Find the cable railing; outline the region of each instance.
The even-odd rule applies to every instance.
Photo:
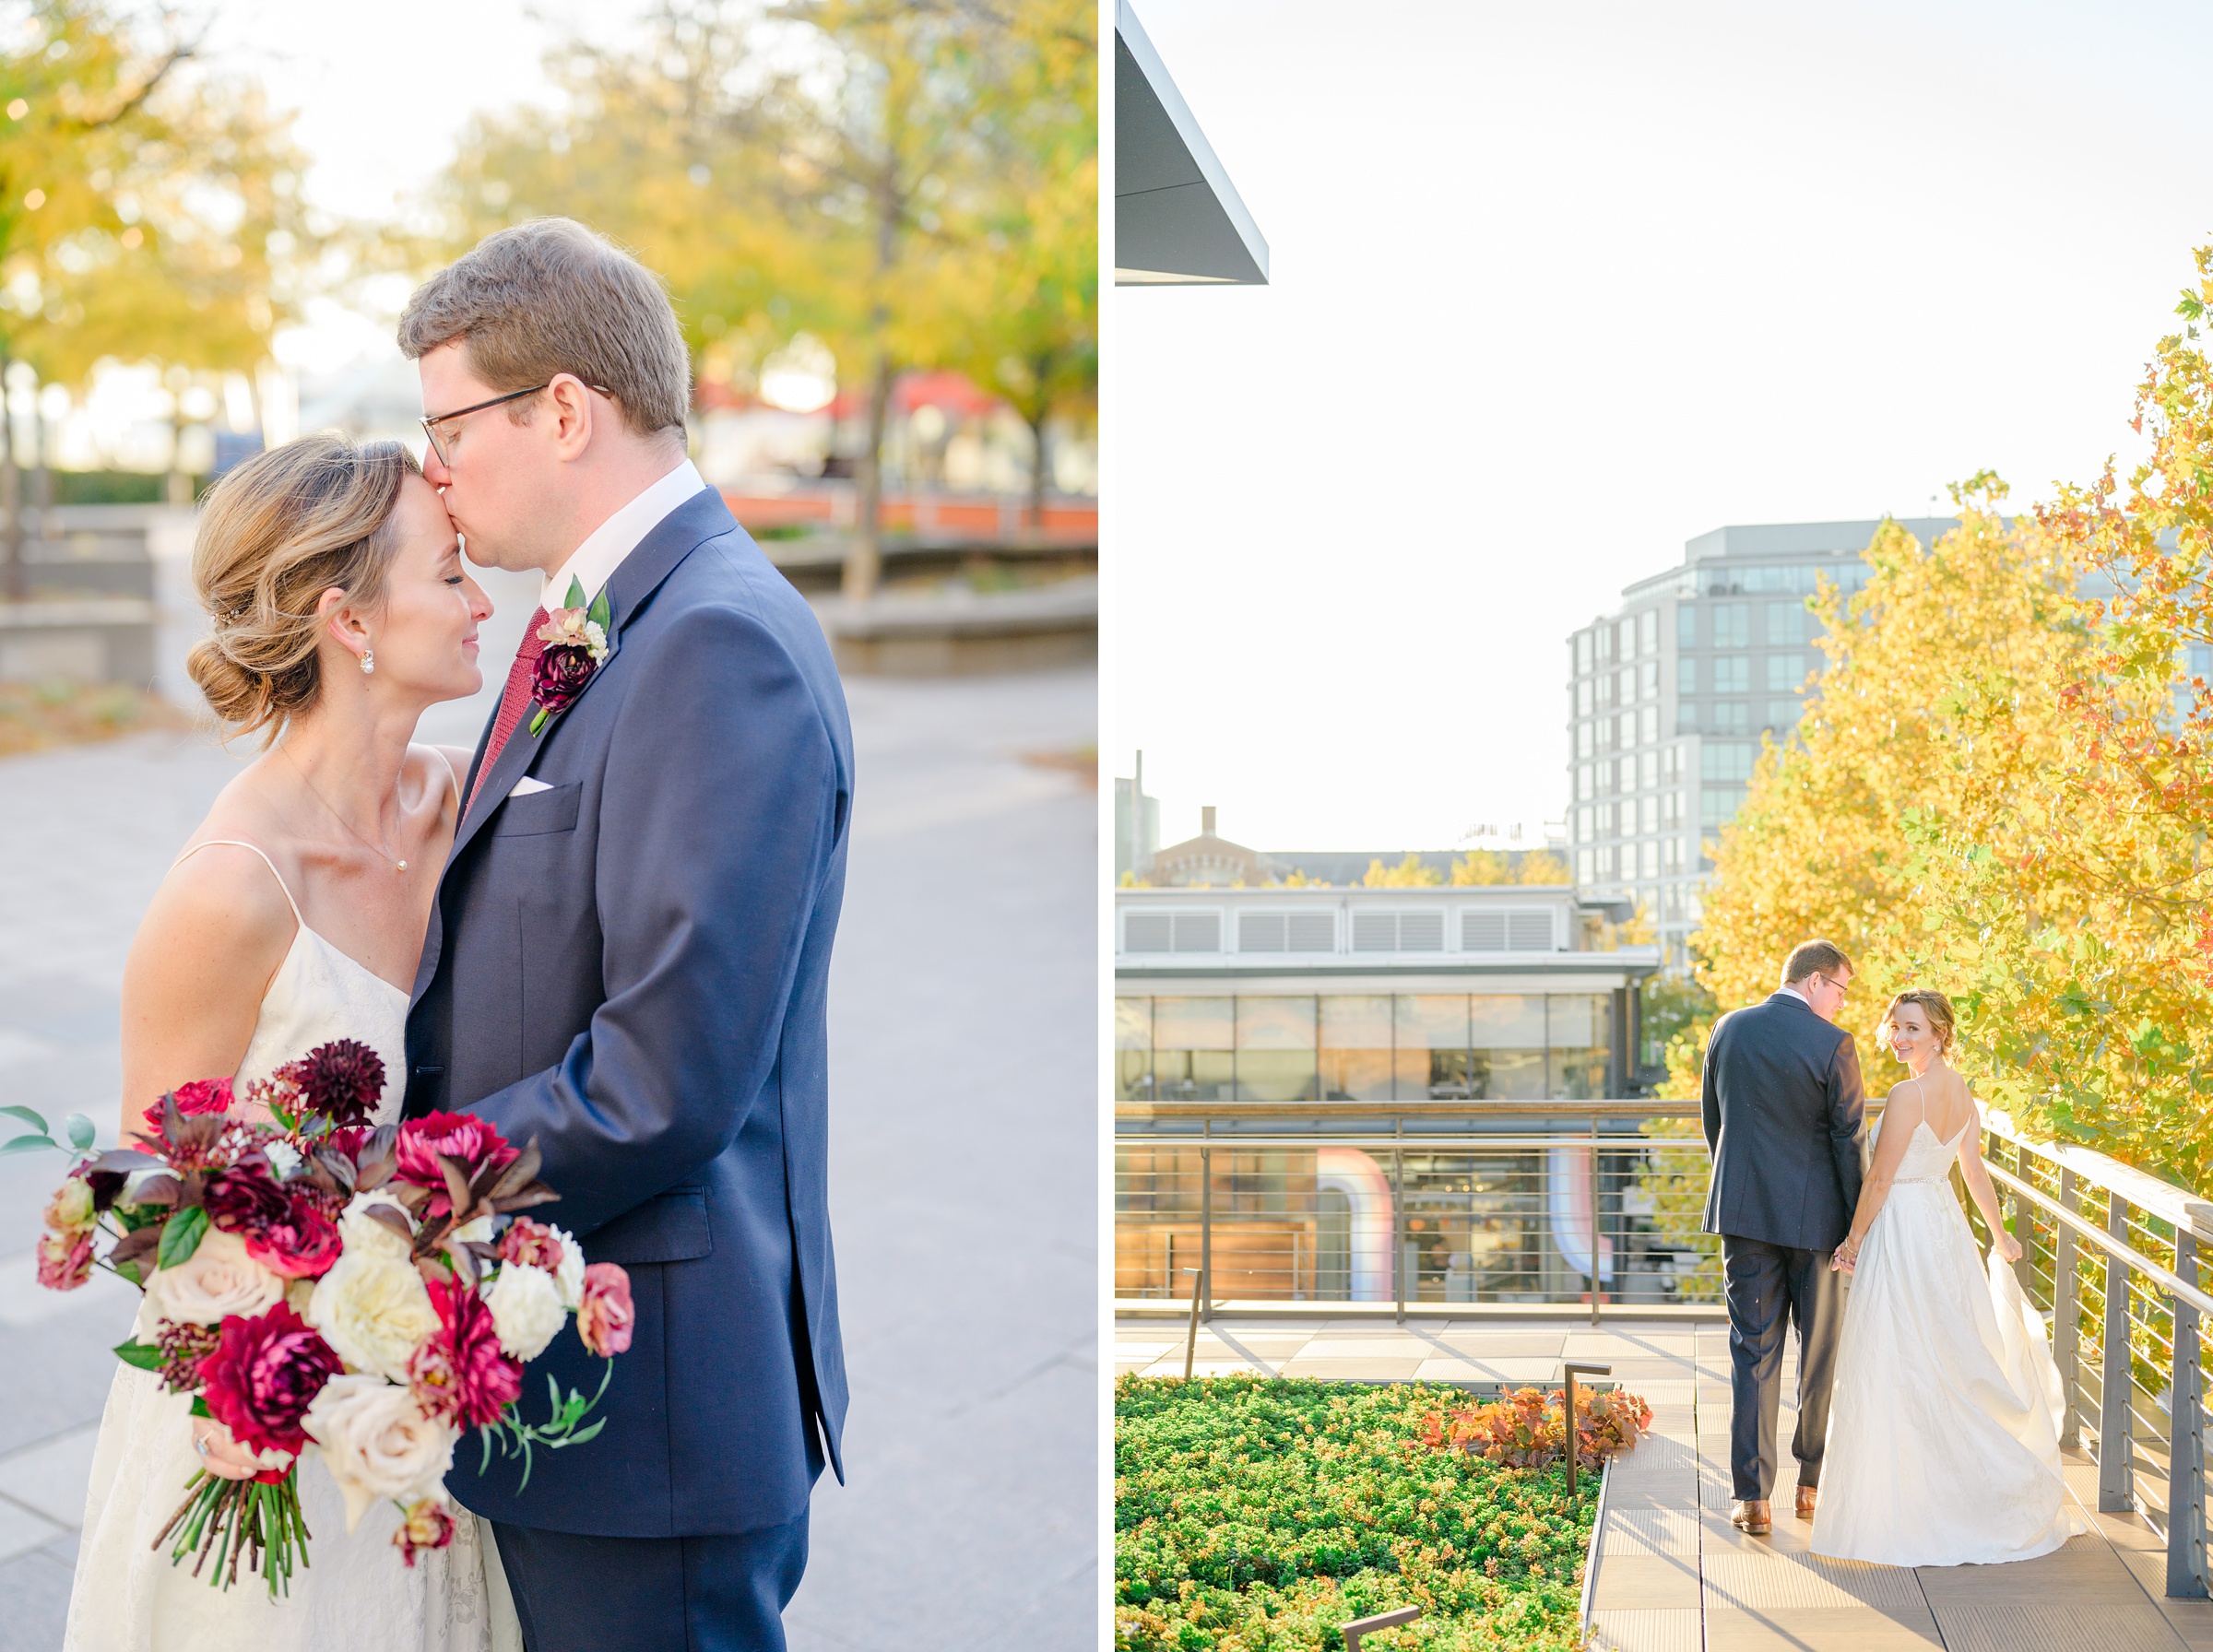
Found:
[[[1182,1119],[1124,1118],[1116,1139],[1116,1298],[1129,1306],[1168,1298],[1193,1304],[1201,1321],[1222,1313],[1453,1315],[1484,1304],[1587,1304],[1592,1323],[1673,1304],[1718,1308],[1722,1299],[1718,1238],[1700,1232],[1710,1166],[1695,1103],[1636,1101],[1470,1103],[1378,1118],[1271,1117],[1259,1106]],[[2213,1204],[2087,1148],[2031,1140],[2001,1113],[1985,1113],[1984,1158],[2024,1254],[2014,1267],[2024,1293],[2045,1316],[2062,1389],[2062,1440],[2097,1464],[2100,1511],[2137,1514],[2166,1541],[2169,1596],[2207,1596],[2205,1368],[2213,1298],[2199,1283],[2199,1246],[2213,1240]],[[1980,1245],[1991,1238],[1955,1172],[1952,1181]]]

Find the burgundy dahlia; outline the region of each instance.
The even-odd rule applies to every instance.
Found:
[[[322,1201],[306,1189],[291,1194],[281,1215],[244,1233],[247,1254],[275,1273],[289,1279],[318,1279],[338,1260],[343,1247],[339,1230]]]
[[[551,1228],[527,1217],[516,1217],[502,1237],[498,1247],[502,1261],[538,1268],[550,1273],[557,1273],[563,1259],[562,1243]]]
[[[578,1334],[587,1350],[598,1357],[609,1358],[630,1348],[635,1317],[627,1271],[617,1264],[600,1263],[586,1267],[577,1320]]]
[[[203,1398],[208,1411],[248,1448],[299,1453],[307,1442],[301,1419],[326,1382],[343,1370],[338,1355],[286,1302],[280,1301],[260,1316],[226,1318],[218,1348],[198,1363]]]
[[[442,1156],[455,1160],[471,1182],[485,1166],[503,1167],[520,1155],[489,1122],[470,1115],[433,1113],[403,1124],[397,1136],[396,1177],[400,1181],[430,1189],[433,1194],[424,1214],[433,1218],[450,1210],[444,1174],[437,1160]]]
[[[370,1046],[353,1039],[339,1039],[319,1045],[304,1057],[279,1069],[278,1077],[297,1086],[302,1109],[324,1117],[337,1127],[363,1124],[372,1118],[385,1086],[385,1069],[382,1057]]]
[[[464,1429],[497,1422],[506,1406],[520,1397],[522,1366],[502,1350],[491,1310],[474,1289],[456,1280],[429,1283],[428,1292],[441,1325],[418,1349],[409,1365],[410,1387],[426,1414],[443,1418]]]
[[[265,1162],[257,1158],[222,1171],[207,1179],[204,1199],[211,1221],[219,1228],[248,1237],[269,1221],[282,1220],[289,1204],[287,1191],[277,1183]]]
[[[586,646],[574,643],[549,643],[540,654],[532,669],[532,694],[534,702],[550,714],[560,714],[579,696],[598,667]]]

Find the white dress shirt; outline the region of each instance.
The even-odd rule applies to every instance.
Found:
[[[1810,998],[1805,993],[1788,984],[1783,984],[1778,987],[1777,991],[1795,997],[1812,1009]]]
[[[572,581],[582,584],[586,607],[604,589],[617,568],[654,528],[677,508],[706,487],[693,464],[688,458],[605,520],[545,584],[540,604],[549,613],[563,606]]]

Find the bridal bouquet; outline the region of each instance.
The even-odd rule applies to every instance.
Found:
[[[261,1467],[249,1481],[195,1472],[157,1542],[226,1589],[243,1564],[281,1594],[310,1538],[300,1506],[296,1464],[312,1442],[346,1499],[349,1530],[379,1498],[396,1502],[404,1516],[394,1540],[406,1562],[451,1541],[456,1527],[442,1485],[463,1432],[479,1430],[485,1454],[521,1455],[527,1484],[533,1450],[582,1444],[603,1425],[586,1422],[632,1332],[629,1279],[617,1265],[587,1265],[574,1239],[559,1228],[516,1213],[559,1197],[539,1179],[536,1143],[517,1150],[483,1119],[443,1113],[373,1129],[366,1124],[385,1081],[382,1059],[364,1044],[329,1042],[234,1099],[229,1080],[187,1083],[147,1111],[138,1146],[92,1153],[90,1126],[73,1117],[68,1139],[78,1159],[49,1204],[37,1262],[41,1285],[69,1291],[103,1265],[144,1290],[136,1328],[118,1356],[193,1398],[192,1413],[219,1422]],[[609,1363],[591,1398],[550,1381],[551,1415],[533,1425],[519,1416],[523,1365],[543,1351],[574,1312],[585,1347]],[[30,1109],[5,1110],[39,1127],[0,1150],[54,1144]],[[266,1108],[271,1124],[231,1115],[235,1099]]]

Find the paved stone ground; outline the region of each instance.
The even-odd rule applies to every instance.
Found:
[[[1600,1652],[2197,1652],[2213,1647],[2213,1603],[2164,1599],[2164,1545],[2139,1517],[2096,1515],[2096,1466],[2071,1453],[2065,1470],[2077,1508],[2094,1529],[2048,1557],[2000,1566],[1899,1568],[1830,1560],[1809,1552],[1810,1528],[1778,1500],[1772,1534],[1752,1538],[1728,1525],[1729,1354],[1725,1322],[1609,1320],[1600,1329],[1554,1321],[1472,1321],[1364,1325],[1288,1317],[1219,1321],[1201,1329],[1195,1370],[1303,1376],[1559,1383],[1563,1360],[1598,1362],[1654,1407],[1654,1430],[1611,1469],[1593,1596],[1593,1646]],[[1118,1320],[1113,1353],[1116,1371],[1180,1376],[1185,1341],[1164,1320]],[[1777,1427],[1786,1453],[1796,1409],[1786,1401]],[[1784,1370],[1785,1399],[1795,1392],[1794,1360]]]
[[[850,1483],[817,1488],[812,1563],[787,1618],[794,1648],[1085,1648],[1095,1642],[1095,798],[1061,772],[1024,761],[1024,753],[1070,750],[1095,738],[1095,678],[1079,672],[944,682],[849,684],[861,773],[847,897],[833,982],[833,1207],[853,1404],[846,1443]],[[117,989],[124,950],[151,889],[239,760],[199,739],[148,736],[0,761],[0,1097],[57,1115],[81,1109],[112,1141],[118,1123]],[[111,1280],[63,1297],[35,1288],[30,1254],[58,1162],[40,1156],[0,1164],[0,1652],[52,1652],[59,1646],[92,1436],[136,1293]],[[496,679],[531,603],[509,581],[483,649]],[[433,711],[424,735],[470,743],[485,714],[483,702]]]

